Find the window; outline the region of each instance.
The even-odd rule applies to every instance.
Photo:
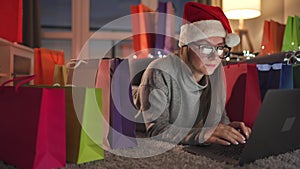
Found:
[[[41,8],[40,12],[41,18],[41,23],[42,31],[71,31],[71,0],[41,0],[40,3]]]
[[[42,33],[42,47],[59,50],[64,50],[66,63],[69,59],[78,57],[83,46],[86,44],[90,57],[122,57],[127,56],[133,53],[133,47],[131,27],[130,10],[130,5],[136,5],[142,2],[144,3],[155,4],[155,1],[151,0],[111,0],[107,1],[93,0],[40,0],[41,21]],[[171,0],[175,7],[175,13],[178,17],[182,17],[184,3],[189,0]],[[176,33],[180,32],[181,19],[176,19]],[[124,16],[128,18],[122,21],[118,20],[118,25],[110,24],[109,23]],[[102,27],[100,36],[94,36],[95,31],[97,31]],[[86,42],[91,36],[91,40],[87,44]],[[165,2],[168,0],[160,0],[159,1]],[[103,28],[104,24],[107,27]]]
[[[90,22],[90,30],[92,31],[96,31],[103,26],[114,20],[131,14],[130,7],[132,5],[136,5],[140,3],[139,0],[125,0],[127,1],[121,0],[110,0],[103,3],[103,1],[95,0],[90,0],[90,18],[89,16]],[[125,22],[127,23],[123,23],[118,27],[106,27],[106,30],[111,31],[130,31],[131,33],[131,22]]]
[[[40,10],[42,37],[42,47],[58,50],[64,50],[65,60],[67,61],[72,58],[72,16],[72,8],[71,4],[72,0],[40,0]]]

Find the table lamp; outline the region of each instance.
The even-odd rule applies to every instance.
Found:
[[[232,19],[239,20],[239,28],[234,30],[240,37],[241,42],[240,43],[236,48],[239,52],[243,50],[243,36],[245,36],[251,52],[253,52],[253,46],[250,40],[249,33],[248,35],[248,30],[244,28],[244,19],[248,19],[255,18],[261,15],[261,0],[223,0],[222,3],[223,10],[225,14],[228,19]]]

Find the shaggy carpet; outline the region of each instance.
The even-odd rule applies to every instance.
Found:
[[[149,153],[149,155],[154,152],[163,149],[170,149],[164,153],[153,156],[142,158],[132,158],[115,155],[126,151],[127,156],[138,156],[141,152],[139,149],[142,147],[137,147],[124,150],[116,150],[112,153],[105,150],[105,159],[78,165],[72,164],[67,164],[66,169],[115,169],[119,168],[126,169],[134,169],[132,168],[141,169],[156,169],[160,168],[165,169],[184,169],[191,168],[206,169],[213,168],[211,169],[226,168],[257,169],[265,168],[280,169],[278,168],[299,169],[300,167],[300,150],[298,150],[276,156],[272,156],[264,159],[257,160],[249,164],[242,166],[233,165],[221,159],[214,159],[204,155],[194,155],[183,150],[183,146],[179,145],[174,146],[168,143],[159,141],[152,140],[148,140],[143,143],[147,143],[145,148],[145,144],[142,144],[143,153]],[[0,169],[16,169],[12,166],[3,162],[0,162]],[[141,141],[139,141],[139,146],[141,143]]]

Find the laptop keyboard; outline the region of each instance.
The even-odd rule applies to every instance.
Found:
[[[212,145],[211,151],[212,151],[211,153],[222,156],[227,156],[225,157],[231,158],[237,160],[239,160],[241,154],[245,146],[245,144],[241,144],[237,145],[226,146],[216,145]]]
[[[202,155],[206,156],[223,161],[227,161],[229,159],[235,160],[239,160],[241,154],[245,146],[245,144],[234,145],[226,146],[214,144],[207,146],[188,146],[183,149],[186,151],[195,154]]]

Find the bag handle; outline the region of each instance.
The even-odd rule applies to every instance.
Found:
[[[300,53],[298,51],[295,50],[288,52],[285,54],[284,63],[286,60],[287,64],[297,64],[295,63],[300,62],[300,58],[298,57],[300,57]]]
[[[75,85],[71,84],[68,84],[64,85],[64,87],[77,87]],[[57,83],[55,83],[51,86],[57,87],[61,87],[61,84]]]
[[[14,78],[6,81],[3,83],[2,83],[0,87],[2,88],[7,85],[7,84],[11,82],[20,81],[15,87],[15,90],[18,91],[18,88],[24,84],[32,80],[37,76],[35,75],[29,75],[31,76],[26,76]]]
[[[80,64],[84,63],[85,64],[89,63],[88,62],[84,60],[78,60],[78,63],[75,59],[75,61],[71,60],[73,61],[68,62],[66,65],[67,68],[70,69],[76,69],[79,65],[80,67]],[[73,64],[76,64],[74,66],[70,66]]]

